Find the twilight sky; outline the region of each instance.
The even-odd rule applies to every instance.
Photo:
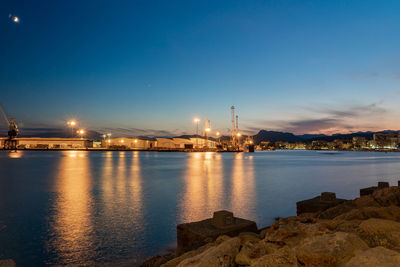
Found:
[[[220,0],[142,1],[63,0],[39,1],[2,0],[0,4],[0,101],[9,115],[16,118],[22,127],[64,127],[67,119],[76,118],[85,129],[113,132],[117,135],[159,135],[193,133],[195,127],[192,121],[194,117],[209,118],[213,129],[226,133],[230,125],[230,106],[235,105],[239,114],[239,125],[245,132],[256,133],[259,129],[291,131],[297,134],[347,132],[367,130],[400,129],[400,7],[400,1],[224,1]],[[14,23],[11,16],[19,16],[20,23]]]

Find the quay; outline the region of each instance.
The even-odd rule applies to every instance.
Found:
[[[188,138],[110,138],[99,141],[95,141],[90,139],[80,138],[57,138],[21,137],[13,139],[15,143],[15,150],[53,151],[68,151],[72,150],[91,151],[148,151],[171,152],[243,152],[244,150],[240,148],[234,149],[231,148],[227,145],[221,145],[214,140],[200,137]],[[7,138],[0,138],[0,149],[6,149],[5,144]]]

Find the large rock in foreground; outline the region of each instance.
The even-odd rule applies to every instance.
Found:
[[[182,266],[260,266],[283,267],[316,266],[321,267],[354,266],[367,267],[378,266],[389,267],[400,266],[400,187],[376,188],[372,193],[350,201],[344,201],[332,207],[312,213],[305,213],[301,216],[295,216],[281,219],[257,235],[252,233],[243,233],[236,237],[221,236],[217,240],[194,250],[185,253],[165,263],[165,267]]]
[[[14,261],[15,260],[9,259],[5,260],[0,260],[0,267],[15,267],[16,265]]]

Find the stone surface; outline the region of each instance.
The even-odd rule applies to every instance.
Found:
[[[241,240],[241,241],[242,246],[244,244],[248,241],[253,241],[257,242],[261,240],[260,235],[253,232],[243,232],[238,235],[238,236]]]
[[[369,187],[360,189],[360,196],[372,195],[371,194],[379,187],[373,186],[371,187]]]
[[[297,254],[297,260],[300,265],[310,267],[336,267],[337,263],[336,258],[330,255],[326,254],[312,254],[301,252]]]
[[[232,212],[226,211],[227,210],[222,210],[220,211],[214,212],[213,217],[211,221],[211,224],[215,227],[221,229],[228,227],[235,224],[235,219]]]
[[[212,219],[207,219],[202,221],[196,222],[191,223],[181,224],[177,226],[177,237],[178,249],[179,253],[198,248],[208,242],[211,242],[221,235],[235,236],[242,232],[257,232],[257,226],[255,222],[235,217],[233,219],[234,224],[227,224],[223,227],[215,227]],[[224,212],[220,213],[217,213],[217,216],[224,218],[230,214]]]
[[[213,243],[209,243],[195,250],[190,251],[183,254],[161,265],[161,267],[174,267],[179,265],[183,260],[194,257],[195,256],[202,253],[209,248],[216,245]]]
[[[156,267],[160,266],[165,263],[172,259],[173,259],[174,256],[170,254],[168,255],[159,256],[159,255],[151,257],[145,260],[140,266],[143,267]]]
[[[389,187],[389,183],[388,182],[384,182],[380,181],[382,182],[378,182],[378,189],[387,188]]]
[[[238,254],[236,256],[235,260],[236,264],[241,265],[249,265],[256,259],[266,254],[267,254],[267,249],[264,242],[262,241],[254,241],[250,240],[245,243]]]
[[[383,247],[374,247],[376,248],[371,248],[360,253],[357,253],[357,255],[349,260],[344,266],[347,267],[396,267],[400,266],[400,253],[392,250],[387,249]]]
[[[7,260],[0,260],[0,267],[15,267],[16,265],[17,264],[13,261],[15,260],[9,259],[5,259]]]
[[[251,265],[249,266],[256,267],[297,267],[297,259],[294,252],[290,249],[286,247],[273,252],[275,253],[268,254],[257,259],[253,261]]]
[[[303,243],[295,248],[298,253],[318,254],[329,255],[335,257],[337,262],[339,265],[347,261],[354,256],[356,252],[368,249],[367,244],[356,235],[352,233],[338,232],[331,233],[318,236],[312,236],[304,239]]]
[[[332,207],[317,214],[316,217],[320,219],[332,219],[340,215],[348,212],[356,208],[358,206],[354,205],[351,201],[346,201],[336,206]]]
[[[299,215],[305,213],[311,213],[320,212],[326,210],[330,208],[338,205],[344,202],[346,200],[342,199],[337,199],[335,195],[333,198],[333,193],[328,192],[324,192],[319,196],[306,200],[297,202],[296,205],[297,211],[297,215]]]
[[[336,200],[336,194],[333,192],[322,192],[320,198],[321,201],[332,201]]]
[[[395,249],[400,251],[400,223],[390,220],[372,218],[362,222],[359,227],[360,227],[360,237],[371,247],[379,246],[383,246],[390,249]]]
[[[398,187],[392,187],[388,188],[384,188],[373,192],[372,196],[377,203],[381,206],[389,206],[391,205],[400,206],[400,188]]]
[[[398,221],[400,221],[400,207],[394,206],[390,206],[386,207],[364,207],[357,209],[353,209],[347,212],[335,217],[335,220],[366,220],[372,218],[377,218]]]
[[[300,243],[307,237],[323,234],[329,232],[325,225],[320,223],[316,223],[312,218],[294,217],[288,217],[277,222],[272,225],[266,232],[264,241],[276,244],[280,246],[284,246],[286,245],[292,247],[296,246]]]
[[[217,246],[212,247],[208,249],[202,253],[190,258],[184,260],[177,266],[182,267],[190,266],[193,267],[215,267],[213,266],[226,267],[235,266],[234,260],[239,251],[240,245],[240,239],[237,237],[228,239]]]

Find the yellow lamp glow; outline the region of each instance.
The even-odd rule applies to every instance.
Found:
[[[71,126],[75,126],[77,124],[76,121],[72,120],[68,121],[67,124]]]

